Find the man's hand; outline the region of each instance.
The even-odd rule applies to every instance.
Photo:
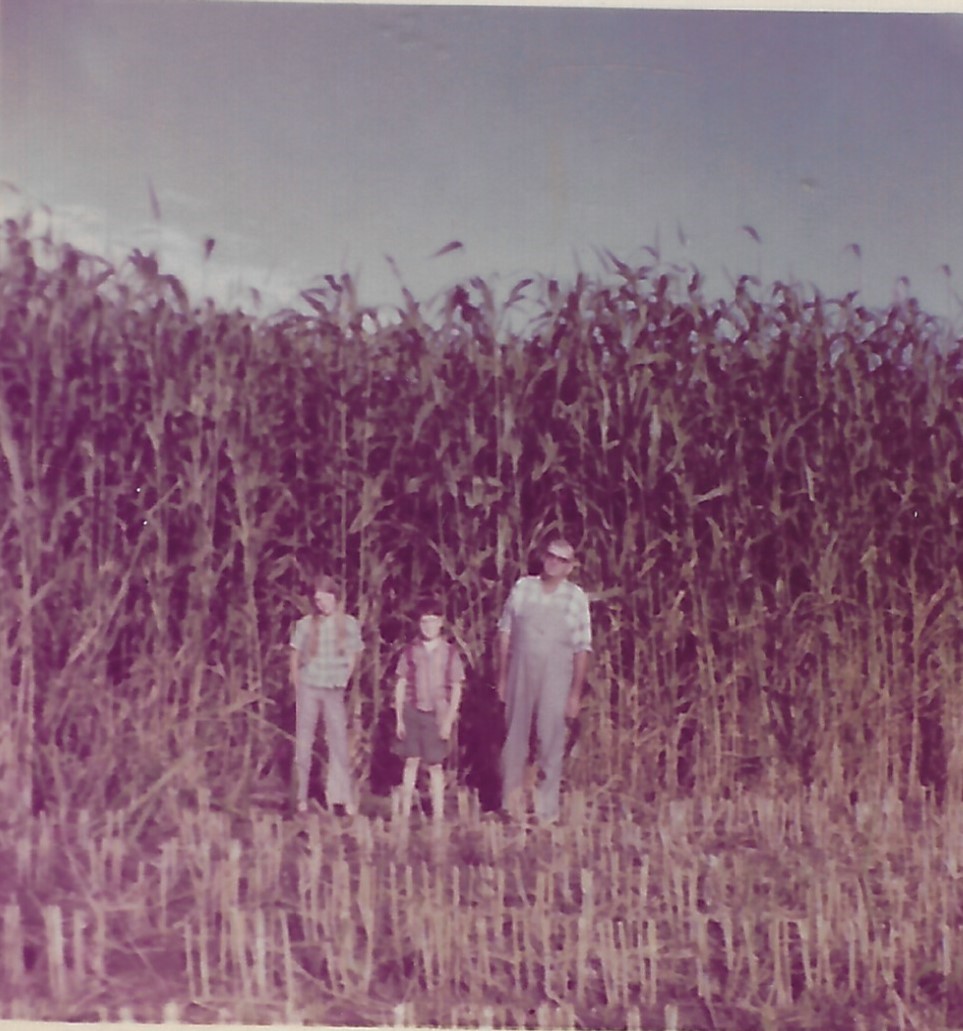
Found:
[[[507,676],[499,674],[496,683],[496,689],[499,700],[504,703],[506,699],[507,680]]]
[[[575,654],[574,659],[574,668],[565,710],[565,714],[568,719],[575,719],[579,714],[583,692],[586,685],[586,674],[588,666],[589,652],[583,651]]]

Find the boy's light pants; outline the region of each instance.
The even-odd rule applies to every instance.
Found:
[[[298,689],[296,699],[296,727],[295,760],[297,802],[306,802],[313,757],[313,747],[318,719],[323,709],[323,716],[328,758],[325,787],[326,803],[328,807],[340,804],[353,809],[353,787],[349,757],[345,692],[344,688],[320,688],[303,686]]]

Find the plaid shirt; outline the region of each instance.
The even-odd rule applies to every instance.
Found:
[[[307,686],[326,688],[346,686],[350,673],[353,657],[363,649],[358,621],[350,615],[344,614],[338,616],[332,616],[321,620],[317,652],[313,657],[304,654],[310,637],[312,616],[304,616],[295,623],[290,644],[299,653],[300,675],[301,683]],[[343,620],[343,636],[341,653],[337,648],[337,622],[339,618]]]
[[[561,581],[553,592],[548,593],[543,590],[541,578],[537,576],[525,576],[516,582],[504,607],[498,626],[500,632],[511,632],[515,615],[530,606],[551,606],[568,625],[571,635],[571,645],[573,653],[592,651],[591,624],[588,596],[580,587],[567,580]]]

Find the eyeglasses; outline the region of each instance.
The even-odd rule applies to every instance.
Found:
[[[562,556],[550,551],[546,553],[546,557],[554,559],[557,561],[568,564],[574,562],[574,556]]]

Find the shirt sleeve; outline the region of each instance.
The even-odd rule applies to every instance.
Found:
[[[363,643],[358,620],[353,617],[348,617],[346,629],[347,633],[346,649],[352,654],[360,653],[363,649]]]
[[[306,627],[306,621],[302,618],[296,621],[293,626],[290,641],[290,646],[294,649],[299,650],[303,647]]]
[[[406,644],[401,650],[392,664],[390,676],[390,681],[396,685],[399,679],[404,680],[406,684],[408,683],[409,649],[410,645]]]

